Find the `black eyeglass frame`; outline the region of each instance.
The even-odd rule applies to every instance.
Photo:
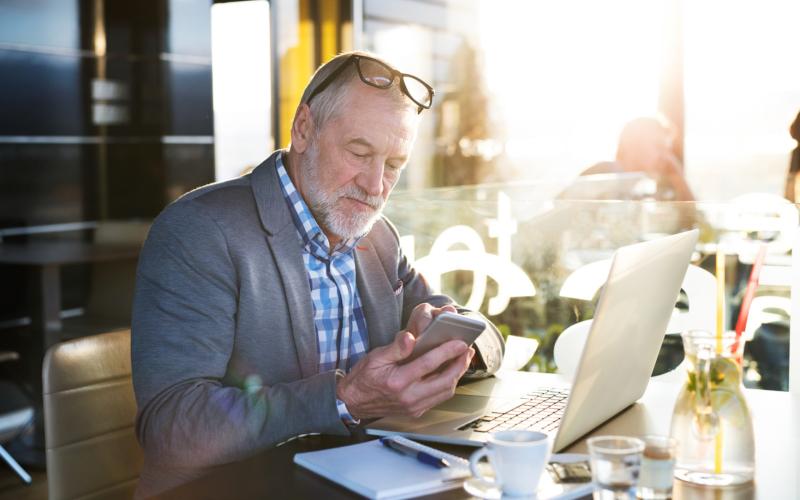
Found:
[[[371,57],[358,55],[355,54],[350,56],[335,70],[325,78],[309,96],[304,103],[309,104],[314,97],[324,91],[344,70],[353,61],[356,65],[357,72],[362,82],[370,86],[381,89],[388,89],[393,85],[395,80],[399,78],[401,91],[418,106],[418,115],[424,109],[430,109],[435,92],[432,86],[416,76],[407,73],[403,73],[387,65],[381,61]],[[359,60],[368,60],[377,64],[387,69],[392,78],[387,85],[379,85],[370,81],[363,75]],[[429,102],[426,104],[420,102],[412,96],[405,83],[404,78],[411,78],[420,83],[428,90],[429,96]]]

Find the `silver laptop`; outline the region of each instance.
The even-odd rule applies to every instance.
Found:
[[[504,381],[502,376],[460,386],[454,397],[416,419],[408,417],[385,417],[367,425],[366,432],[375,435],[400,434],[422,440],[465,445],[482,445],[493,431],[520,428],[538,430],[554,436],[554,451],[560,451],[642,397],[647,386],[698,237],[698,230],[691,231],[619,248],[615,253],[571,387],[544,387]]]

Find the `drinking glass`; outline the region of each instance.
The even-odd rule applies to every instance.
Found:
[[[629,499],[635,497],[635,489],[638,482],[642,458],[642,453],[646,444],[640,439],[622,436],[597,436],[587,440],[590,456],[593,481],[595,482],[594,499],[603,500]]]
[[[645,445],[643,453],[639,482],[637,489],[637,497],[645,499],[667,499],[672,498],[673,479],[677,441],[669,436],[650,435],[643,438]]]

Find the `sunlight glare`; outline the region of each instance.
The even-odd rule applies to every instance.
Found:
[[[505,124],[508,157],[524,164],[524,176],[539,178],[570,177],[598,161],[613,159],[618,134],[625,122],[638,116],[654,114],[657,110],[663,53],[662,46],[665,2],[571,0],[562,2],[523,2],[511,0],[481,2],[481,44],[485,54],[487,85],[495,101],[498,121]]]
[[[262,0],[212,4],[212,76],[215,140],[215,180],[224,180],[241,175],[244,170],[257,165],[268,156],[273,147],[270,118],[271,110],[269,3]]]
[[[695,194],[704,199],[727,200],[737,195],[757,191],[781,194],[789,161],[789,153],[795,145],[787,130],[800,109],[800,67],[797,63],[797,21],[800,17],[800,3],[796,0],[766,0],[762,2],[727,2],[723,0],[708,0],[703,2],[685,2],[685,38],[686,136],[685,159],[689,181],[697,186]],[[725,182],[702,182],[709,178],[725,179]],[[714,26],[714,35],[709,37],[708,26]]]

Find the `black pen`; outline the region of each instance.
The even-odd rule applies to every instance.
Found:
[[[450,463],[446,459],[432,455],[423,451],[417,450],[406,445],[400,443],[389,437],[384,437],[380,439],[382,444],[402,454],[414,457],[420,462],[440,468],[446,467],[450,467]]]

